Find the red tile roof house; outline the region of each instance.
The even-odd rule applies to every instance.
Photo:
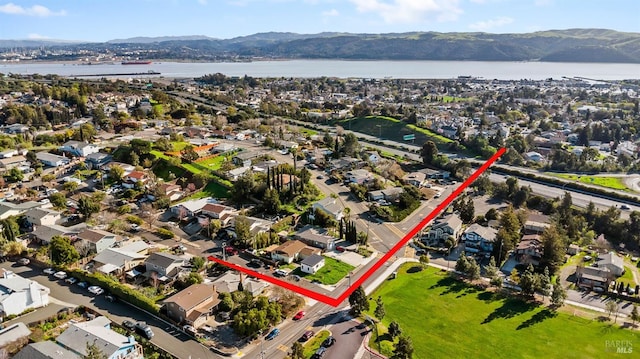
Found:
[[[208,320],[219,303],[218,294],[213,284],[206,284],[194,284],[165,300],[164,304],[167,310],[167,315],[172,319],[181,324],[187,324],[192,326],[197,329],[203,325]]]
[[[133,171],[126,175],[125,174],[123,181],[122,186],[129,189],[134,188],[137,182],[141,182],[142,184],[146,184],[146,183],[149,179],[148,175],[144,172],[140,171]]]

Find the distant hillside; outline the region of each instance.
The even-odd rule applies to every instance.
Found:
[[[166,59],[187,59],[202,60],[262,57],[271,58],[306,59],[429,60],[527,61],[591,62],[640,63],[640,33],[627,33],[604,29],[568,29],[519,34],[459,33],[417,32],[381,34],[358,34],[340,33],[300,34],[284,32],[274,32],[262,33],[228,39],[216,39],[205,36],[147,37],[114,40],[97,44],[68,45],[68,49],[103,51],[109,50],[113,53],[126,53],[127,49],[148,50],[155,56]]]

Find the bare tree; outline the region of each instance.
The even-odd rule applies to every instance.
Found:
[[[147,202],[146,202],[141,205],[140,210],[141,208],[140,216],[142,219],[146,221],[150,229],[151,229],[153,225],[157,218],[152,204]]]

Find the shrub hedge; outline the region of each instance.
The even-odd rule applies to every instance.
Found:
[[[171,239],[175,237],[175,234],[171,231],[167,229],[163,228],[158,228],[157,231],[156,231],[159,236],[165,239]]]

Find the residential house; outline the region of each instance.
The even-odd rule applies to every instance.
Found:
[[[17,275],[11,271],[0,268],[0,317],[4,318],[10,315],[18,315],[28,309],[33,309],[43,307],[49,305],[49,297],[50,289],[32,280]]]
[[[13,359],[83,359],[83,357],[67,349],[52,341],[47,340],[45,341],[37,342],[29,344],[24,347],[17,353],[13,357]]]
[[[219,204],[211,203],[207,203],[202,209],[201,214],[206,215],[214,219],[220,220],[221,224],[224,226],[228,225],[230,220],[232,219],[232,215],[236,215],[236,210],[232,207],[227,206]]]
[[[428,179],[448,179],[450,176],[450,172],[441,170],[436,170],[427,168],[419,171],[420,172],[425,173],[425,174]]]
[[[311,226],[311,225],[305,226],[294,234],[294,237],[300,240],[308,245],[327,251],[334,250],[337,239],[331,236],[326,235],[326,230]]]
[[[9,158],[18,155],[18,151],[15,149],[6,149],[8,150],[0,151],[0,158]]]
[[[259,158],[262,154],[261,152],[257,151],[243,151],[236,153],[232,158],[233,163],[239,166],[246,167],[250,167],[251,165],[251,161],[254,159]]]
[[[12,157],[4,158],[0,159],[0,172],[6,172],[14,168],[18,168],[22,167],[29,166],[29,162],[27,161],[26,157],[22,156],[14,156]]]
[[[180,185],[163,183],[158,186],[159,192],[166,196],[171,200],[169,201],[175,201],[183,197],[184,193]]]
[[[301,261],[300,265],[301,271],[305,273],[314,274],[325,265],[325,258],[320,255],[314,254]]]
[[[67,237],[71,239],[75,239],[78,234],[86,229],[86,224],[85,222],[69,227],[65,227],[57,224],[51,225],[47,225],[35,226],[33,232],[31,232],[31,236],[37,242],[45,245],[50,243],[53,237],[58,236],[62,236]]]
[[[6,202],[0,202],[0,219],[6,219],[11,216],[17,216],[21,215],[34,208],[38,208],[43,206],[43,203],[33,201],[29,201],[20,203]]]
[[[227,143],[222,143],[220,144],[214,148],[213,147],[213,152],[216,153],[223,153],[231,151],[235,149],[236,148],[235,145]]]
[[[113,157],[109,154],[98,152],[92,153],[86,156],[85,157],[85,162],[89,168],[94,169],[100,169],[105,165],[112,161]]]
[[[245,167],[240,167],[232,169],[226,172],[226,176],[227,176],[229,180],[234,181],[239,180],[237,179],[252,168],[249,166],[243,166]]]
[[[145,261],[146,270],[148,276],[153,279],[154,277],[163,282],[167,281],[174,278],[181,271],[181,267],[185,264],[185,260],[183,258],[164,252],[153,252]]]
[[[230,270],[212,282],[219,293],[230,293],[238,290],[239,283],[242,281],[244,290],[250,292],[255,297],[262,293],[269,284],[267,282],[239,274]]]
[[[30,209],[25,213],[25,217],[28,222],[32,225],[37,226],[48,225],[52,225],[59,224],[61,220],[61,213],[57,211],[48,209],[35,207]]]
[[[298,259],[301,250],[306,247],[306,244],[298,240],[290,240],[285,242],[271,251],[271,259],[275,261],[280,261],[289,264]]]
[[[587,266],[577,266],[576,269],[576,283],[579,287],[591,289],[598,287],[605,291],[608,288],[611,281],[617,277],[614,274],[605,268],[599,268]]]
[[[400,195],[404,192],[404,189],[400,187],[391,187],[393,188],[388,188],[381,190],[383,195],[384,200],[388,201],[389,202],[394,202],[399,199]]]
[[[182,202],[171,207],[170,211],[180,219],[190,218],[197,215],[201,213],[202,209],[208,204],[212,203],[214,204],[219,202],[211,197],[196,199]]]
[[[380,160],[381,158],[378,152],[374,151],[365,151],[364,156],[365,159],[373,164],[377,164]]]
[[[29,342],[29,337],[31,334],[31,330],[22,322],[16,322],[16,323],[7,325],[7,326],[0,330],[0,350],[6,350],[10,353],[12,348],[17,348],[21,347]]]
[[[345,182],[362,185],[367,183],[373,180],[373,176],[368,170],[362,169],[357,169],[347,172],[345,175]]]
[[[122,186],[130,189],[135,187],[138,182],[140,182],[143,186],[149,181],[149,177],[146,172],[140,171],[133,171],[123,176]]]
[[[403,176],[402,180],[404,183],[412,185],[416,187],[420,187],[426,184],[427,176],[425,173],[421,172],[411,172]]]
[[[542,257],[543,251],[543,247],[540,235],[534,234],[532,235],[524,235],[516,248],[514,252],[516,260],[521,264],[525,264],[526,265],[531,264],[534,266],[538,266]]]
[[[343,216],[343,208],[338,199],[330,197],[327,197],[323,199],[314,203],[312,207],[314,211],[321,210],[333,218],[338,222]]]
[[[423,236],[421,240],[427,245],[433,246],[438,245],[443,245],[446,240],[450,237],[454,237],[454,243],[457,243],[462,227],[462,220],[455,214],[451,214],[433,223],[426,236]]]
[[[192,326],[197,329],[203,325],[210,317],[213,311],[221,301],[218,298],[218,293],[214,285],[202,283],[203,284],[194,284],[181,291],[165,300],[164,304],[167,310],[167,315],[175,321],[181,324],[187,324]]]
[[[299,259],[303,260],[310,256],[315,254],[320,255],[323,251],[319,248],[312,247],[306,246],[306,247],[299,251]]]
[[[383,190],[377,190],[373,191],[369,191],[368,193],[368,197],[370,201],[379,201],[384,200],[384,195],[382,191]]]
[[[550,226],[551,221],[549,217],[545,215],[533,212],[527,213],[527,218],[524,225],[524,232],[528,234],[542,234],[546,228]]]
[[[524,158],[529,161],[537,162],[538,163],[546,161],[543,155],[539,153],[534,151],[531,151],[524,154]]]
[[[70,159],[66,157],[53,154],[46,152],[36,152],[36,158],[46,166],[53,167],[60,167],[65,165],[69,163]]]
[[[99,152],[99,148],[95,145],[90,143],[77,141],[69,141],[65,143],[60,147],[60,151],[68,153],[74,156],[85,157],[90,154],[97,153]]]
[[[126,336],[112,330],[110,326],[112,321],[102,315],[92,320],[74,323],[70,323],[69,327],[55,339],[60,346],[77,354],[82,358],[87,357],[87,343],[95,344],[107,359],[144,359],[142,346],[138,343],[132,335]]]
[[[116,242],[116,235],[112,233],[98,229],[86,229],[79,233],[76,238],[81,241],[81,246],[86,246],[90,252],[95,253],[99,253],[108,248],[113,246]]]
[[[625,269],[624,264],[624,260],[613,252],[608,252],[608,253],[600,255],[596,263],[597,263],[598,268],[606,269],[612,273],[616,277],[620,276],[624,273]]]
[[[484,227],[478,224],[473,224],[467,228],[464,233],[465,249],[466,253],[491,252],[493,249],[493,244],[495,241],[497,230],[489,227]]]
[[[568,248],[567,249],[567,254],[572,255],[577,255],[580,251],[581,250],[579,246],[575,244],[570,244]]]
[[[137,266],[143,263],[147,256],[146,253],[149,246],[143,241],[137,241],[119,248],[107,248],[96,255],[93,259],[94,266],[93,267],[95,270],[105,274],[112,274],[118,276],[133,270]],[[135,277],[137,273],[129,273],[129,277]]]

